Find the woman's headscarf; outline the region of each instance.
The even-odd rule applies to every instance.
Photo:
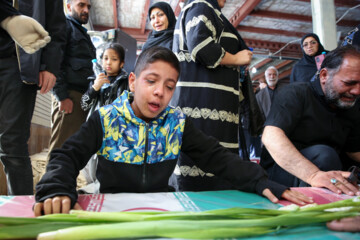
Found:
[[[168,24],[168,29],[173,29],[175,28],[176,20],[175,15],[171,7],[168,3],[164,2],[156,2],[158,3],[154,3],[149,9],[148,12],[148,16],[149,20],[151,20],[150,17],[151,12],[154,8],[158,8],[162,10],[164,12],[168,19],[169,25]]]
[[[168,22],[168,28],[164,30],[160,31],[154,31],[156,30],[151,31],[146,42],[143,46],[142,50],[144,50],[153,46],[161,46],[169,48],[171,51],[172,47],[172,44],[174,28],[175,28],[176,20],[175,15],[171,7],[168,3],[164,2],[157,2],[150,7],[148,11],[148,16],[150,21],[150,16],[151,12],[154,8],[158,8],[162,10],[165,14],[167,16]]]
[[[304,57],[307,58],[308,61],[315,63],[314,57],[315,56],[319,55],[323,52],[325,51],[326,52],[322,44],[321,43],[319,38],[317,34],[313,33],[309,33],[305,35],[304,35],[301,40],[301,47],[303,54]],[[303,43],[306,38],[308,38],[309,37],[313,37],[318,43],[318,50],[314,56],[307,55],[303,49]]]
[[[323,45],[322,45],[318,36],[314,33],[308,33],[302,37],[300,44],[302,50],[303,56],[299,61],[294,67],[291,74],[290,81],[291,82],[306,82],[310,81],[317,71],[317,68],[315,60],[315,56],[319,55],[323,52],[327,53],[328,51],[324,49]],[[304,40],[309,37],[313,37],[318,43],[318,50],[313,57],[306,54],[303,48],[303,44]]]

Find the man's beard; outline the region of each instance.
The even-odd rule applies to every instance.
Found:
[[[73,11],[72,13],[72,17],[80,23],[83,24],[87,24],[89,16],[89,14],[87,13],[81,13],[80,16],[77,12]],[[86,16],[86,20],[83,20],[82,16],[83,17]]]
[[[277,81],[272,81],[268,80],[267,83],[269,87],[275,87],[277,85]]]
[[[356,97],[347,93],[341,94],[337,92],[336,91],[333,86],[333,78],[331,77],[329,77],[325,84],[325,95],[326,101],[330,104],[332,104],[341,109],[348,109],[354,106],[359,97],[358,97],[353,101],[345,101],[341,100],[341,98],[342,96],[350,98],[354,98]]]

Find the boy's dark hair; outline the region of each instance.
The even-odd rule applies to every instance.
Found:
[[[335,74],[339,71],[345,57],[348,56],[354,56],[360,58],[360,52],[358,47],[350,45],[345,45],[347,46],[340,46],[326,54],[325,58],[322,63],[321,65],[321,69],[325,68],[329,70],[334,74]]]
[[[119,57],[121,62],[124,62],[125,56],[125,51],[122,45],[118,43],[111,43],[107,45],[104,49],[100,57],[102,60],[104,52],[108,49],[112,49],[118,54],[118,58]]]
[[[148,65],[157,61],[163,61],[170,64],[172,67],[176,69],[179,74],[180,72],[180,65],[178,60],[176,56],[172,51],[167,48],[159,46],[155,46],[147,49],[142,52],[137,59],[134,72],[136,76],[139,76],[140,74]]]

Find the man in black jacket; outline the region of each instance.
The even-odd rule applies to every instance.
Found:
[[[0,9],[1,13],[0,44],[0,137],[0,158],[6,174],[8,191],[8,195],[20,195],[33,194],[33,180],[31,163],[29,157],[28,146],[27,142],[30,135],[30,128],[37,92],[40,86],[40,93],[47,93],[54,85],[59,72],[60,60],[62,57],[62,51],[58,51],[66,41],[63,34],[65,30],[65,17],[62,11],[62,0],[47,1],[33,0],[19,1],[18,7],[19,11],[13,8],[11,0],[6,1],[1,1]],[[27,37],[31,38],[38,34],[31,31],[40,28],[37,24],[30,24],[33,20],[25,16],[33,17],[43,26],[45,26],[52,40],[46,47],[34,53],[40,47],[45,45],[50,39],[44,39],[44,42],[40,42],[31,44],[24,43]],[[19,33],[18,31],[26,32],[30,35],[16,38]],[[17,52],[15,44],[12,38],[25,50],[19,48]],[[21,19],[25,19],[25,23],[21,23]],[[20,17],[19,14],[26,15]]]
[[[86,121],[87,112],[82,110],[80,105],[81,97],[87,89],[89,83],[87,78],[93,74],[91,60],[96,58],[96,50],[86,30],[82,25],[88,22],[91,5],[89,0],[67,0],[67,9],[69,13],[66,20],[67,24],[66,33],[67,41],[64,52],[64,58],[61,67],[61,73],[57,81],[53,90],[52,105],[52,133],[50,142],[49,153],[54,149],[60,147],[66,139],[75,133],[80,127],[82,123]]]

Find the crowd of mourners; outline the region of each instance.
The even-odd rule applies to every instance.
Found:
[[[18,6],[13,7],[13,0],[0,1],[0,158],[6,175],[8,195],[33,195],[33,178],[27,143],[30,136],[30,127],[37,94],[52,93],[51,124],[51,135],[46,173],[36,186],[34,211],[35,215],[58,213],[81,208],[77,202],[78,193],[160,192],[171,191],[239,190],[256,193],[276,203],[282,198],[300,205],[312,203],[313,199],[299,192],[290,189],[290,187],[324,187],[338,194],[359,196],[360,134],[360,38],[359,25],[332,51],[326,50],[315,33],[306,34],[300,41],[303,56],[293,67],[289,83],[280,85],[278,68],[269,65],[264,74],[265,81],[254,88],[247,67],[251,62],[253,53],[235,28],[221,12],[226,0],[188,0],[177,18],[168,2],[156,2],[148,9],[148,19],[152,28],[133,69],[127,72],[124,68],[126,51],[118,42],[109,43],[97,58],[95,46],[83,25],[88,23],[91,5],[90,0],[66,0],[66,16],[62,0],[44,1],[38,0],[26,1],[20,0]],[[337,230],[360,231],[360,217],[328,223],[329,228]],[[76,178],[81,170],[85,174],[88,186],[76,190]],[[93,72],[94,59],[100,62],[103,72]],[[249,161],[258,157],[259,162]]]

